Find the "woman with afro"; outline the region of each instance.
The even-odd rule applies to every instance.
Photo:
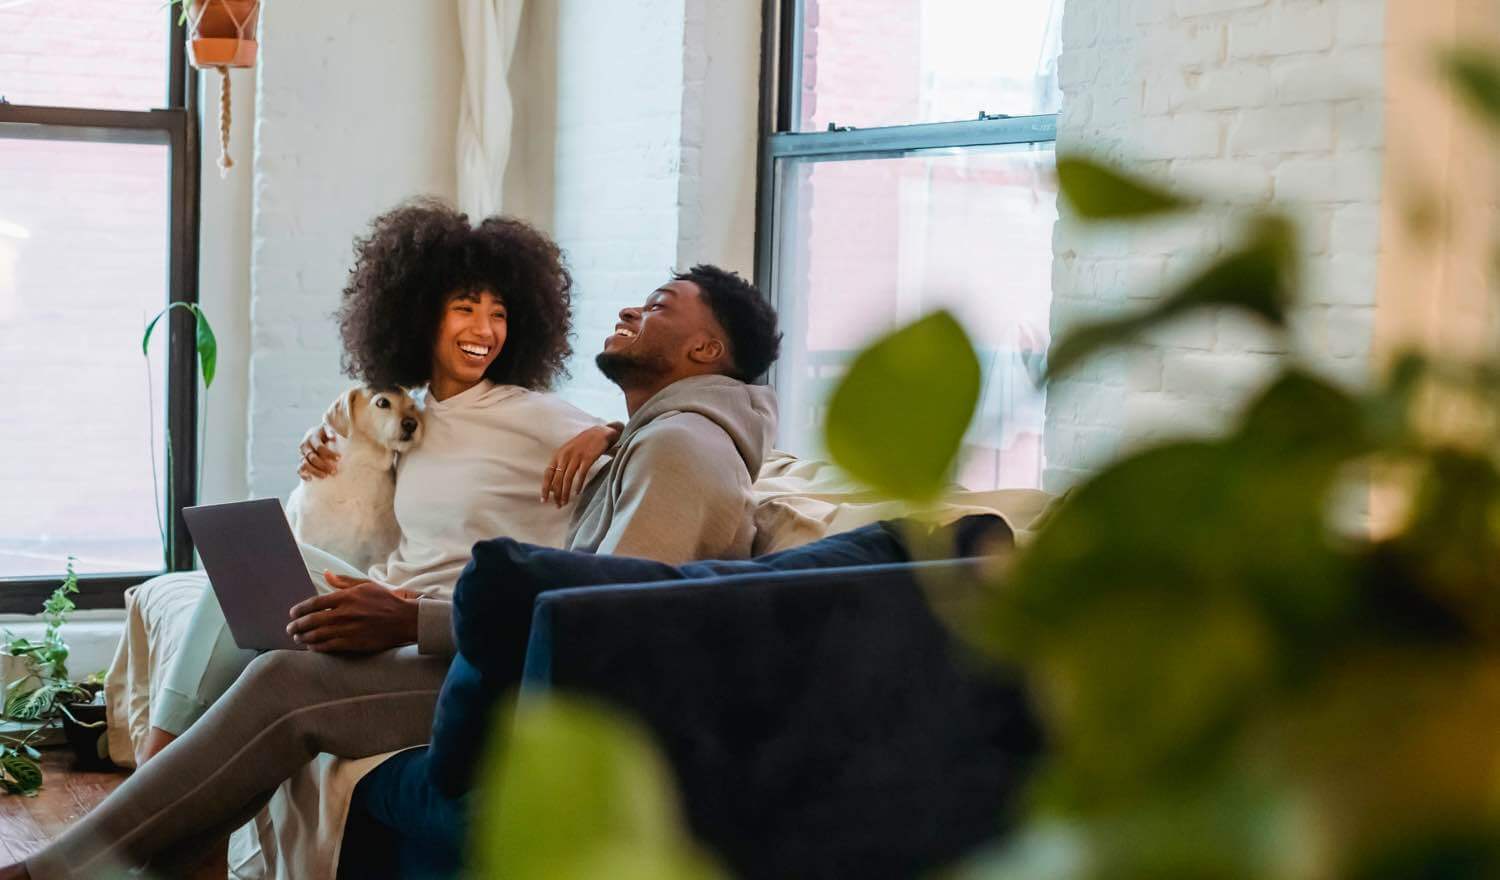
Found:
[[[503,535],[551,547],[565,544],[571,511],[567,506],[595,460],[618,438],[619,425],[607,425],[547,393],[570,353],[571,281],[555,242],[519,219],[489,217],[476,224],[441,202],[420,199],[379,216],[356,245],[356,258],[338,311],[346,373],[374,390],[412,389],[425,398],[423,440],[398,461],[394,507],[402,537],[391,557],[363,572],[311,546],[302,548],[311,571],[327,580],[326,592],[304,606],[288,630],[310,651],[368,654],[416,642],[421,653],[446,655],[452,651],[447,602],[475,542]],[[228,689],[256,654],[236,647],[212,590],[205,590],[151,707],[151,731],[144,750],[147,759],[176,738]],[[331,428],[321,424],[304,439],[299,473],[304,480],[328,476],[338,467]]]

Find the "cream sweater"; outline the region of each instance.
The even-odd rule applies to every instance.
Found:
[[[572,510],[539,501],[544,472],[554,450],[581,431],[600,421],[554,396],[486,381],[444,401],[427,400],[422,441],[398,466],[394,510],[403,537],[388,561],[371,567],[368,577],[390,586],[419,592],[434,599],[448,600],[476,542],[500,536],[557,548],[566,544]],[[425,599],[419,609],[419,648],[426,653],[452,651],[447,609],[428,608]]]

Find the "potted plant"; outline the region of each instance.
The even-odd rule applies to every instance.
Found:
[[[254,67],[258,53],[258,30],[261,0],[171,0],[182,5],[181,18],[188,27],[188,52],[191,63],[198,70],[218,70],[220,74],[220,137],[221,151],[218,164],[222,176],[233,164],[228,147],[231,122],[231,85],[228,69]]]
[[[34,795],[42,783],[40,757],[31,744],[58,722],[66,718],[71,706],[95,703],[100,692],[99,687],[71,682],[67,667],[69,651],[60,631],[75,606],[71,597],[78,589],[73,557],[69,557],[65,579],[44,603],[45,630],[41,639],[33,640],[6,633],[0,655],[5,657],[5,688],[3,692],[3,714],[10,719],[36,723],[35,727],[20,738],[0,737],[0,789],[13,794]],[[97,733],[95,744],[78,752],[81,766],[98,766]]]

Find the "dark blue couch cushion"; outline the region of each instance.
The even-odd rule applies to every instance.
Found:
[[[915,528],[900,522],[881,522],[793,549],[748,560],[695,562],[677,566],[636,558],[604,556],[540,547],[502,538],[476,544],[472,558],[459,579],[454,597],[453,621],[459,653],[449,671],[438,701],[428,767],[439,790],[451,798],[466,791],[497,704],[521,681],[537,596],[552,590],[582,586],[676,581],[720,576],[909,562],[908,531]],[[1010,538],[1009,528],[996,516],[971,516],[931,533],[921,530],[924,546],[938,546],[945,557],[969,555],[982,536]]]

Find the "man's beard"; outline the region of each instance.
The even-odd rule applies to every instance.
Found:
[[[659,354],[634,355],[607,351],[596,355],[596,365],[604,376],[623,390],[651,384],[670,371],[671,365],[667,358]]]

